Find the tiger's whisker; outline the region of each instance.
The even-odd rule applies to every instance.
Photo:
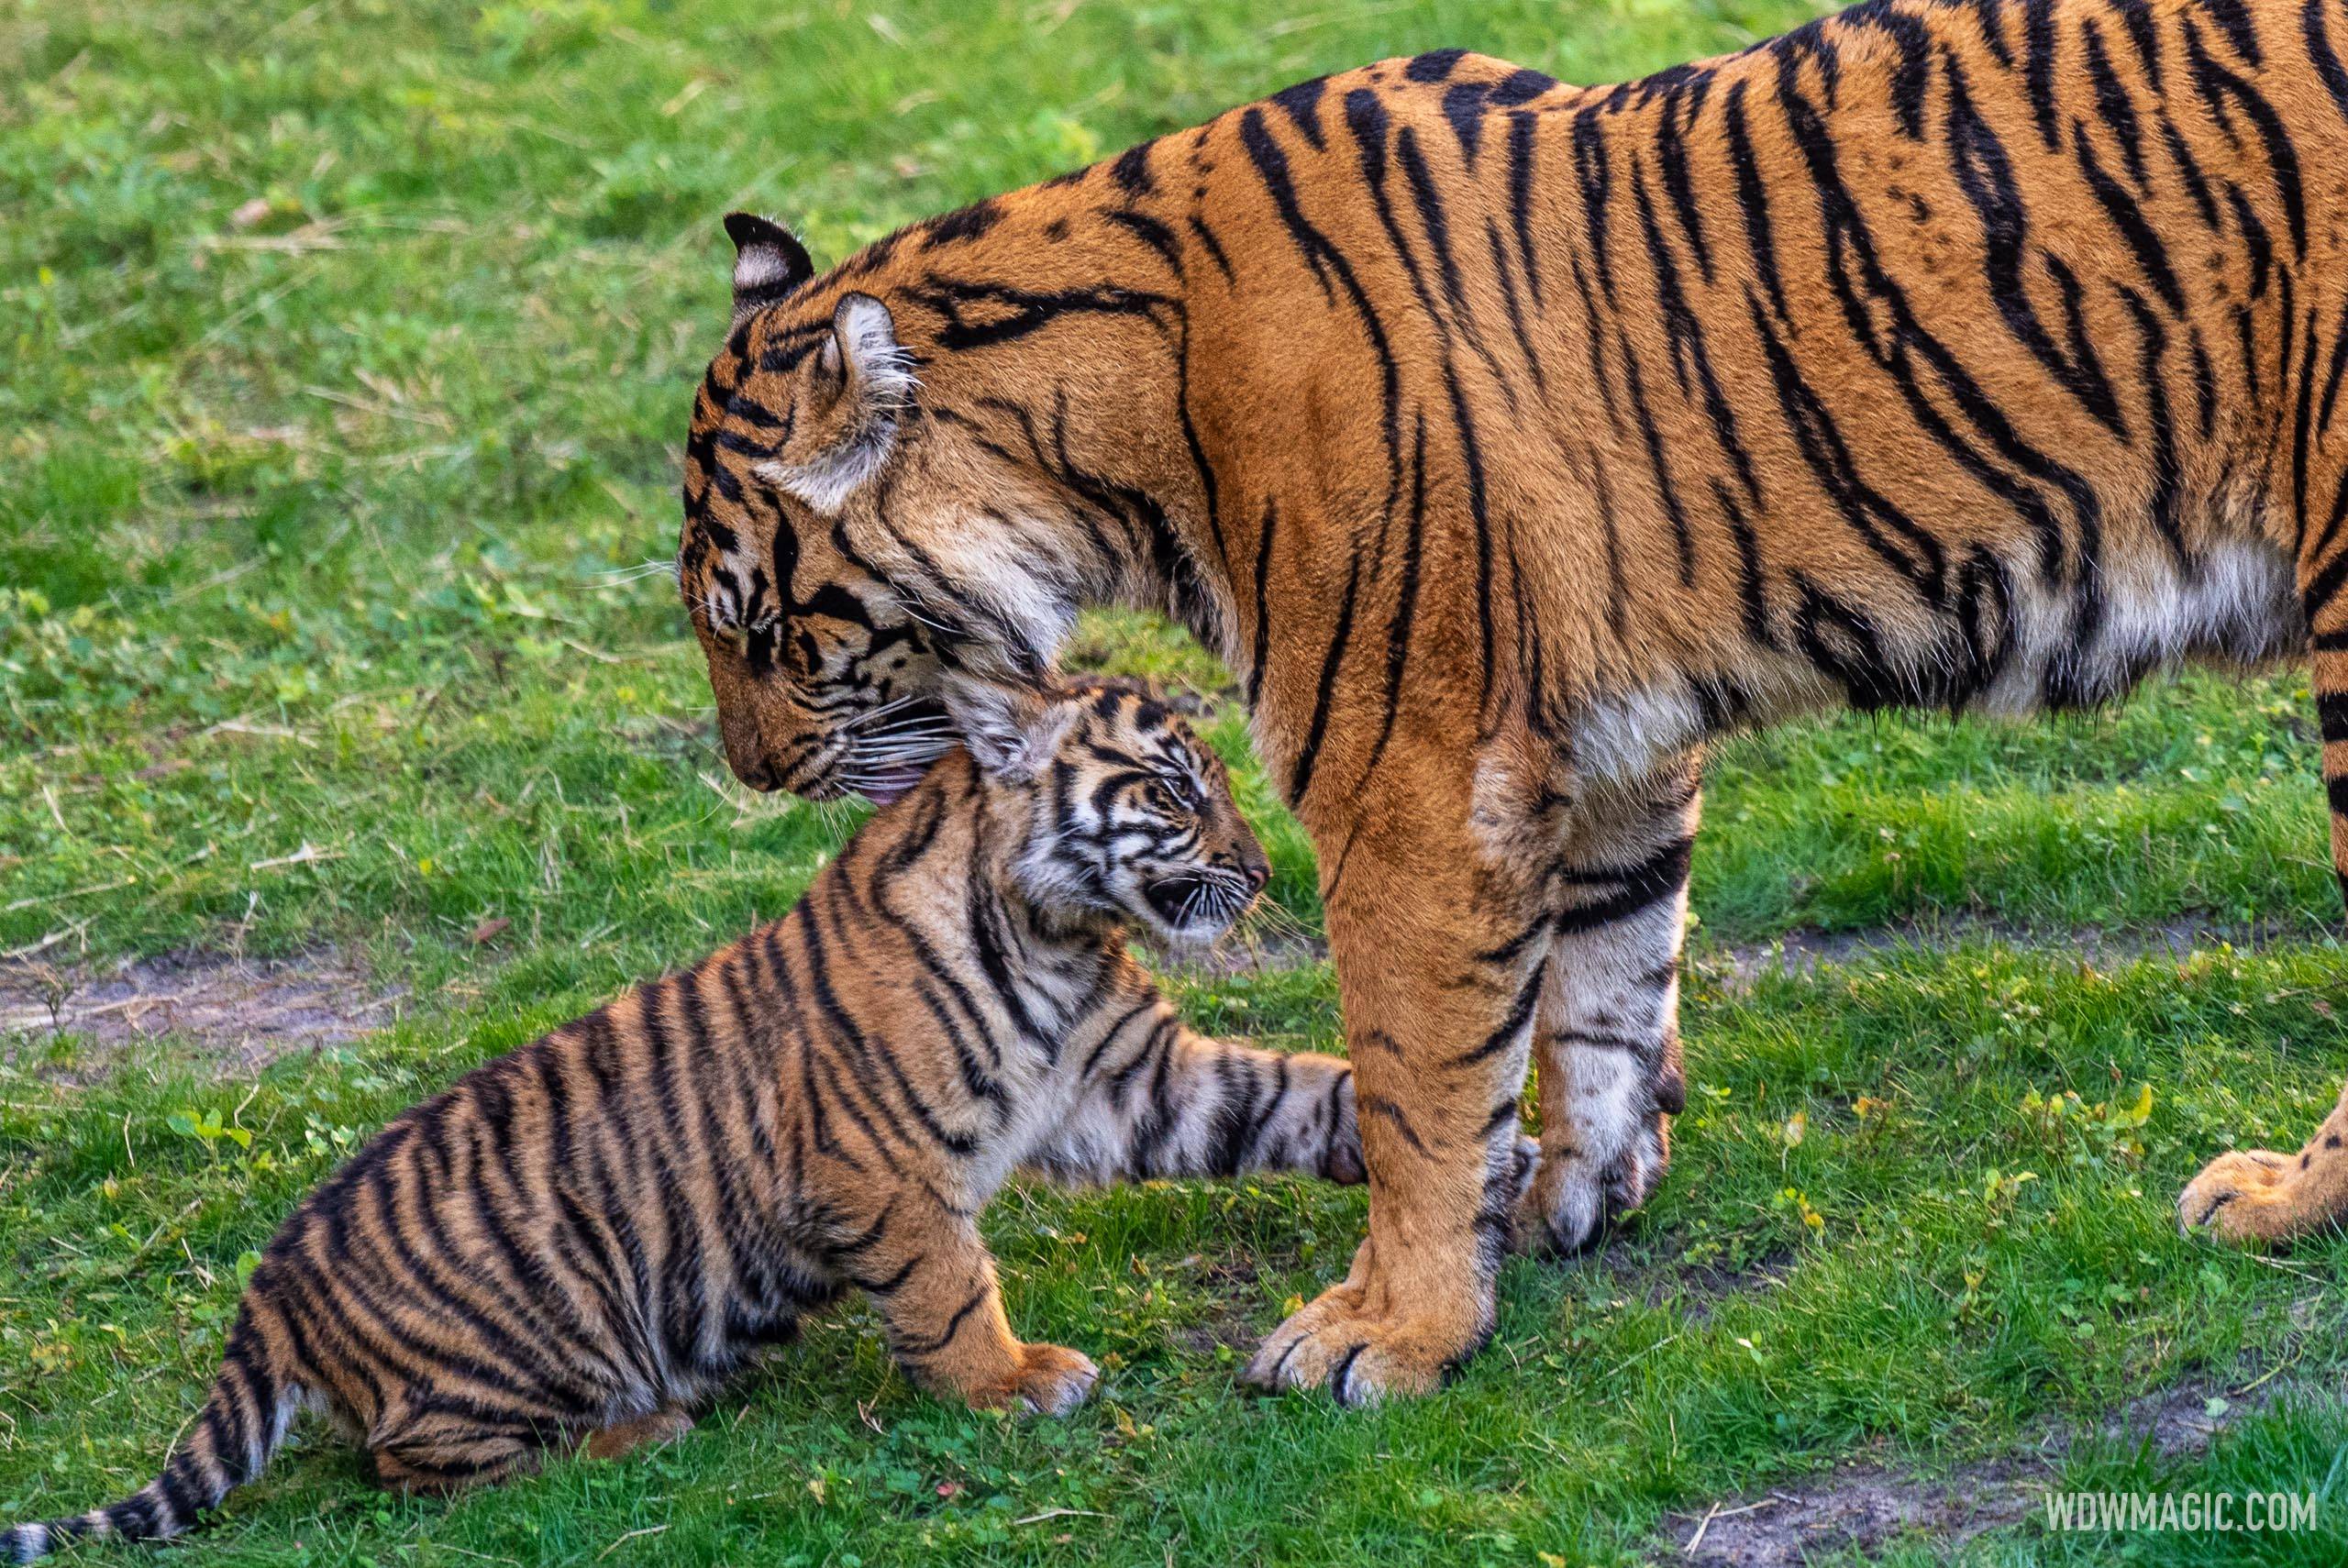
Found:
[[[924,702],[923,697],[909,694],[888,701],[863,712],[840,723],[835,732],[844,734],[875,722],[886,716]]]

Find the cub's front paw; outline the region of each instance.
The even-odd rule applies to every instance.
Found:
[[[1506,1165],[1488,1186],[1488,1202],[1494,1197],[1505,1198],[1505,1207],[1512,1211],[1525,1201],[1533,1190],[1542,1165],[1542,1152],[1539,1143],[1529,1135],[1518,1134]]]
[[[1047,1343],[1027,1343],[1018,1349],[1021,1364],[1007,1403],[1022,1414],[1065,1415],[1083,1402],[1097,1383],[1100,1369],[1087,1356],[1073,1349]]]
[[[1641,1128],[1629,1147],[1609,1161],[1592,1162],[1567,1144],[1556,1150],[1545,1149],[1530,1187],[1517,1206],[1511,1241],[1515,1251],[1536,1255],[1570,1257],[1591,1248],[1621,1217],[1643,1206],[1659,1185],[1668,1161],[1667,1119],[1658,1116]]]

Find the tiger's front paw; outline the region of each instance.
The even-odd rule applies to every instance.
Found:
[[[1432,1394],[1489,1336],[1490,1309],[1473,1299],[1414,1311],[1397,1309],[1386,1291],[1351,1280],[1330,1288],[1288,1319],[1263,1342],[1242,1375],[1245,1382],[1270,1392],[1325,1387],[1339,1405],[1353,1408],[1377,1404],[1388,1398]]]
[[[1593,1162],[1561,1138],[1557,1149],[1545,1147],[1531,1186],[1516,1207],[1511,1239],[1513,1250],[1529,1254],[1570,1257],[1591,1248],[1621,1217],[1643,1206],[1659,1185],[1668,1163],[1667,1118],[1657,1114],[1642,1125],[1628,1146],[1611,1159]]]
[[[2272,1151],[2237,1150],[2212,1159],[2181,1192],[2177,1205],[2179,1230],[2187,1234],[2204,1228],[2228,1242],[2282,1239],[2292,1232],[2285,1190],[2294,1165],[2290,1157]]]
[[[1084,1354],[1072,1349],[1047,1343],[1027,1343],[1019,1347],[1020,1366],[1007,1403],[1021,1413],[1058,1417],[1069,1413],[1084,1401],[1097,1383],[1100,1369]]]

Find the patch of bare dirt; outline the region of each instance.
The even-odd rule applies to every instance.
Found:
[[[2230,924],[2187,918],[2116,929],[2090,925],[2047,932],[1990,918],[1963,918],[1927,923],[1906,923],[1841,932],[1798,929],[1765,944],[1744,944],[1690,952],[1692,970],[1733,992],[1747,990],[1761,978],[1779,976],[1806,977],[1826,968],[1855,966],[1916,952],[1937,955],[1969,943],[1992,943],[2065,954],[2089,966],[2106,966],[2154,956],[2180,960],[2223,944],[2252,951],[2295,933],[2283,922]]]
[[[1733,1564],[1740,1568],[1795,1568],[1815,1556],[1869,1550],[1910,1535],[1925,1535],[1943,1547],[1955,1546],[1986,1530],[2020,1521],[2036,1504],[2036,1496],[2014,1478],[2020,1467],[2007,1462],[1946,1483],[1928,1484],[1887,1472],[1855,1470],[1792,1490],[1775,1490],[1764,1497],[1707,1511],[1680,1541],[1679,1560],[1687,1562]]]
[[[1261,1275],[1259,1261],[1245,1254],[1212,1258],[1195,1253],[1163,1266],[1159,1272],[1171,1275],[1186,1275],[1209,1293],[1213,1303],[1206,1319],[1175,1333],[1175,1342],[1192,1353],[1209,1355],[1224,1347],[1244,1358],[1261,1338],[1261,1332],[1250,1320],[1248,1307],[1257,1296],[1254,1288]]]
[[[406,997],[404,988],[380,986],[349,957],[321,950],[283,959],[258,960],[204,954],[172,955],[96,970],[32,963],[0,966],[0,1055],[14,1063],[62,1032],[90,1042],[71,1063],[47,1075],[70,1085],[103,1077],[129,1046],[164,1034],[193,1042],[201,1056],[227,1076],[249,1073],[289,1055],[317,1050],[390,1025]]]
[[[1675,1551],[1669,1561],[1689,1564],[1733,1564],[1737,1568],[1795,1568],[1814,1559],[1855,1553],[1868,1555],[1906,1537],[1925,1537],[1943,1548],[1956,1546],[1988,1530],[2019,1523],[2039,1510],[2059,1459],[2084,1433],[2050,1425],[2025,1450],[1933,1477],[1864,1463],[1778,1486],[1757,1496],[1728,1500],[1683,1517],[1669,1535]],[[2293,1386],[2267,1379],[2227,1395],[2217,1415],[2210,1412],[2222,1386],[2211,1379],[2190,1379],[2171,1389],[2131,1402],[2094,1430],[2095,1436],[2127,1445],[2146,1444],[2165,1461],[2198,1453],[2224,1428],[2291,1391]]]
[[[1246,1316],[1235,1308],[1219,1311],[1208,1320],[1180,1331],[1175,1339],[1184,1349],[1194,1354],[1212,1355],[1219,1349],[1228,1349],[1242,1359],[1250,1354],[1263,1336]]]
[[[1617,1236],[1586,1259],[1586,1265],[1610,1270],[1627,1298],[1634,1295],[1651,1309],[1673,1304],[1692,1325],[1710,1320],[1716,1303],[1729,1297],[1772,1290],[1784,1283],[1798,1259],[1793,1248],[1779,1248],[1742,1264],[1716,1258],[1691,1264],[1683,1259],[1656,1253],[1651,1245]]]
[[[2129,1446],[2149,1443],[2152,1452],[2165,1461],[2199,1452],[2221,1430],[2248,1414],[2262,1408],[2293,1388],[2277,1378],[2240,1392],[2228,1389],[2218,1380],[2194,1377],[2169,1389],[2129,1402],[2097,1429],[2100,1437]],[[2060,1432],[2048,1435],[2040,1451],[2053,1457],[2069,1447],[2070,1436]],[[2212,1400],[2223,1401],[2219,1414],[2210,1414]]]

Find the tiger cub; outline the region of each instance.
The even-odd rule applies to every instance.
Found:
[[[1268,871],[1216,757],[1159,701],[1099,684],[1036,696],[969,688],[954,699],[965,742],[869,821],[782,921],[477,1070],[388,1126],[293,1214],[253,1272],[210,1397],[155,1483],[111,1507],[0,1535],[0,1562],[28,1562],[72,1536],[168,1537],[258,1474],[297,1408],[323,1408],[370,1451],[386,1486],[437,1493],[501,1476],[553,1447],[608,1457],[690,1427],[688,1410],[757,1352],[853,1285],[877,1301],[897,1361],[919,1386],[979,1405],[1061,1414],[1086,1397],[1098,1373],[1083,1353],[1013,1336],[977,1220],[1015,1165],[1080,1182],[1292,1168],[1354,1184],[1363,1178],[1351,1069],[1330,1055],[1270,1054],[1195,1036],[1124,950],[1130,926],[1175,944],[1217,936],[1257,900]]]

